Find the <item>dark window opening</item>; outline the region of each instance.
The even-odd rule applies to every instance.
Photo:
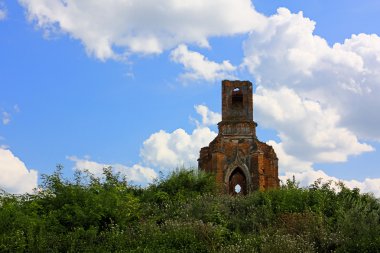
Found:
[[[238,105],[242,105],[243,103],[243,95],[241,94],[233,94],[232,97],[232,104],[233,106]]]
[[[242,106],[243,104],[243,94],[242,90],[238,87],[237,87],[232,90],[231,98],[232,100],[232,106]]]

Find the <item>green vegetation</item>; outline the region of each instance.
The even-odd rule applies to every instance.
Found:
[[[335,191],[330,184],[316,183],[307,188],[299,188],[295,182],[288,181],[281,189],[264,192],[256,192],[247,196],[235,197],[219,194],[215,189],[213,176],[195,171],[180,170],[167,177],[159,179],[147,188],[141,188],[127,185],[126,180],[112,173],[110,168],[104,169],[104,179],[98,179],[87,173],[76,173],[73,181],[62,179],[60,167],[53,175],[45,176],[40,190],[33,195],[15,196],[0,192],[0,252],[235,252],[380,252],[380,202],[371,195],[359,193],[357,189],[351,190],[340,184],[340,191]]]

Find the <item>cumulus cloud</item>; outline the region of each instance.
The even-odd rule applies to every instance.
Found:
[[[111,166],[115,172],[119,172],[126,177],[128,181],[132,181],[139,184],[145,184],[150,182],[157,177],[157,173],[153,168],[166,172],[170,171],[176,168],[184,165],[187,167],[196,166],[200,148],[208,145],[217,134],[206,126],[219,122],[221,118],[220,114],[214,112],[204,105],[197,105],[193,107],[201,117],[201,121],[197,121],[196,127],[191,134],[180,128],[170,133],[162,130],[152,134],[149,138],[144,141],[140,151],[141,163],[136,164],[131,167],[120,164],[109,164],[96,162],[86,157],[82,159],[72,156],[67,158],[75,163],[75,168],[81,170],[88,170],[97,176],[102,176],[103,168]]]
[[[256,12],[250,0],[210,0],[206,1],[196,0],[116,0],[112,1],[104,0],[91,1],[59,0],[18,0],[27,11],[29,19],[34,21],[36,25],[46,31],[56,30],[66,33],[82,42],[89,53],[100,59],[116,58],[129,53],[159,53],[166,49],[170,49],[182,43],[191,43],[203,46],[208,46],[208,38],[214,36],[224,36],[244,33],[261,26],[264,20],[262,15]]]
[[[341,162],[346,161],[349,155],[357,155],[365,152],[374,151],[370,145],[360,142],[356,136],[347,128],[339,126],[340,117],[335,110],[325,108],[319,103],[315,101],[302,98],[291,89],[286,87],[282,87],[277,90],[273,90],[259,87],[254,95],[255,107],[255,118],[264,126],[276,129],[281,140],[281,148],[287,154],[302,160],[313,163],[324,162]]]
[[[190,133],[188,133],[184,130],[180,128],[173,131],[174,132],[169,133],[163,130],[153,133],[148,139],[144,141],[143,146],[140,152],[140,155],[144,162],[168,171],[184,165],[187,167],[192,166],[197,166],[197,160],[199,156],[199,152],[200,148],[206,146],[216,137],[217,133],[206,126],[219,121],[221,117],[220,114],[214,112],[204,105],[196,105],[195,110],[202,118],[201,122],[197,121],[198,123],[195,129]]]
[[[0,188],[10,193],[17,194],[32,193],[34,188],[37,188],[37,179],[38,175],[37,171],[33,170],[28,170],[25,164],[8,149],[1,147],[0,150]]]
[[[290,155],[286,153],[283,147],[285,145],[282,143],[278,143],[273,140],[266,142],[274,148],[277,155],[279,159],[279,171],[280,175],[279,177],[284,183],[288,179],[292,180],[294,175],[295,180],[300,183],[300,186],[304,187],[308,187],[316,181],[320,179],[322,183],[326,183],[330,181],[334,183],[342,182],[346,187],[353,188],[358,188],[363,193],[373,193],[376,197],[380,198],[380,178],[367,178],[363,181],[353,180],[344,180],[334,177],[328,175],[321,170],[315,170],[313,167],[314,163],[312,161],[304,160],[301,158]],[[334,184],[331,185],[334,187]]]
[[[172,61],[182,64],[184,67],[186,72],[180,76],[182,79],[199,80],[204,80],[212,82],[212,81],[224,79],[236,79],[232,74],[236,69],[230,62],[226,60],[221,63],[217,63],[213,61],[208,60],[205,56],[197,52],[189,51],[186,45],[179,45],[176,49],[172,51],[170,56]]]
[[[337,178],[329,176],[322,171],[312,168],[315,163],[341,162],[346,161],[348,156],[360,154],[364,152],[369,152],[374,150],[370,145],[360,142],[356,136],[348,129],[339,125],[339,116],[335,110],[325,108],[318,102],[300,97],[294,90],[286,87],[280,87],[276,90],[259,87],[254,95],[256,119],[265,127],[271,127],[276,126],[281,142],[268,141],[269,145],[273,146],[279,159],[280,177],[284,182],[287,179],[292,179],[294,174],[296,180],[300,182],[302,186],[308,186],[321,177],[325,183],[330,180],[337,182],[340,181],[350,188],[358,187],[362,192],[373,192],[376,196],[380,197],[380,187],[375,184],[380,179],[367,179],[361,182],[356,180],[340,180]]]
[[[283,147],[283,143],[278,143],[272,140],[271,140],[267,142],[267,144],[273,147],[279,160],[279,165],[280,173],[282,174],[290,172],[295,173],[303,172],[312,170],[313,168],[313,162],[300,159],[287,153],[286,152]]]
[[[276,14],[267,18],[265,29],[252,31],[249,38],[244,44],[244,52],[245,56],[243,65],[255,76],[258,84],[268,89],[277,89],[285,85],[291,89],[299,96],[321,104],[325,110],[333,110],[339,117],[335,125],[345,126],[353,134],[362,139],[380,140],[380,129],[376,126],[380,125],[380,118],[375,108],[380,108],[380,56],[380,37],[374,34],[370,35],[365,34],[353,35],[343,43],[339,43],[329,46],[325,39],[313,34],[316,22],[304,17],[302,12],[295,14],[284,8],[280,8]]]
[[[306,101],[290,96],[290,100],[296,100],[295,104],[285,100],[271,96],[265,96],[259,91],[259,95],[255,95],[255,99],[269,99],[268,101],[258,102],[263,106],[274,106],[269,108],[275,112],[271,115],[267,115],[268,118],[277,118],[276,124],[284,124],[293,117],[297,117],[300,123],[304,122],[313,126],[315,118],[319,120],[326,117],[329,122],[325,124],[325,128],[317,129],[312,128],[310,131],[314,132],[318,130],[325,132],[327,136],[312,135],[310,141],[305,143],[302,137],[299,137],[299,141],[303,142],[303,147],[309,150],[306,156],[300,155],[298,156],[287,153],[285,149],[286,141],[278,143],[272,140],[267,142],[269,145],[273,146],[279,159],[280,177],[284,182],[294,176],[301,186],[308,186],[321,178],[323,183],[330,180],[336,182],[343,182],[348,188],[359,188],[363,193],[372,192],[375,196],[380,197],[380,179],[376,178],[368,178],[363,181],[353,180],[342,180],[328,175],[322,171],[313,169],[313,164],[317,161],[340,161],[346,159],[347,155],[368,151],[372,149],[369,145],[359,143],[357,139],[349,132],[344,129],[335,126],[334,115],[327,117],[319,104],[314,104],[314,102]],[[178,129],[170,133],[161,130],[151,135],[143,144],[140,155],[144,162],[168,171],[184,164],[187,166],[196,166],[196,161],[199,155],[200,148],[208,145],[217,134],[207,127],[220,121],[220,114],[213,112],[205,105],[195,105],[195,109],[202,119],[197,125],[191,134],[182,129]],[[297,133],[300,129],[295,129],[288,132],[280,133],[283,139],[288,140],[294,138]],[[317,113],[318,117],[314,117],[306,118],[309,113]],[[285,90],[281,89],[278,93],[285,92],[289,92],[295,95],[291,90]],[[300,135],[307,135],[310,133],[303,133],[301,128]],[[310,156],[311,152],[315,152],[314,156]],[[283,110],[290,112],[286,115]],[[339,139],[339,135],[344,136]],[[263,120],[264,115],[261,116]]]
[[[342,180],[328,175],[324,172],[320,170],[310,170],[296,173],[292,172],[288,172],[284,175],[279,178],[284,182],[288,179],[292,180],[293,175],[296,181],[300,183],[300,186],[308,186],[312,184],[316,181],[321,179],[322,183],[326,183],[330,181],[338,183],[338,182],[342,182],[347,187],[352,189],[357,187],[363,193],[372,193],[378,198],[380,198],[380,178],[367,178],[363,181],[353,180]]]
[[[285,8],[279,8],[275,15],[264,17],[256,12],[250,0],[212,0],[208,1],[166,0],[146,1],[130,0],[100,1],[48,0],[18,0],[26,9],[30,20],[45,31],[61,31],[82,42],[89,54],[101,59],[120,59],[131,53],[152,54],[175,48],[170,55],[171,60],[184,66],[185,72],[182,77],[186,79],[213,81],[231,76],[237,68],[227,61],[220,63],[214,62],[199,53],[189,50],[184,44],[194,44],[208,48],[208,38],[249,32],[249,37],[244,43],[244,60],[242,65],[254,76],[259,86],[255,96],[255,118],[260,124],[278,131],[281,142],[271,142],[280,158],[280,168],[284,168],[283,173],[297,173],[305,182],[314,179],[319,175],[330,178],[322,172],[312,170],[312,164],[319,162],[343,162],[351,155],[356,155],[374,150],[371,146],[363,142],[364,139],[380,140],[380,118],[376,109],[380,106],[380,37],[374,34],[359,34],[331,46],[321,37],[313,34],[316,23],[299,13],[292,13]],[[203,117],[191,134],[180,128],[172,132],[159,131],[151,135],[143,144],[141,156],[145,163],[162,168],[171,169],[179,165],[195,165],[200,147],[207,145],[217,135],[207,127],[217,121],[220,115],[211,113],[207,107],[195,106],[196,111]],[[378,179],[367,179],[363,182],[349,181],[351,185],[358,185],[363,189],[378,191]]]
[[[203,105],[195,105],[194,107],[196,111],[201,117],[202,118],[201,122],[200,122],[196,120],[197,125],[204,126],[216,125],[217,124],[221,121],[221,115],[222,114],[211,111],[207,106]]]
[[[208,127],[198,127],[189,134],[184,130],[180,128],[170,133],[162,130],[151,135],[143,144],[140,154],[144,161],[155,166],[159,167],[163,170],[171,170],[183,165],[187,166],[196,166],[200,148],[209,144],[209,143],[217,134],[209,129]]]
[[[331,46],[321,37],[313,34],[316,24],[315,22],[303,16],[302,12],[294,14],[285,8],[279,8],[276,14],[266,18],[265,29],[252,31],[244,44],[244,60],[242,65],[255,77],[258,85],[254,98],[255,108],[255,119],[264,127],[276,129],[281,142],[269,141],[268,143],[273,146],[279,158],[279,164],[282,179],[292,178],[293,174],[305,187],[318,179],[338,181],[337,178],[329,176],[322,171],[313,169],[313,164],[323,162],[345,162],[348,156],[373,151],[373,147],[359,140],[367,139],[380,140],[380,118],[375,108],[380,108],[380,76],[380,37],[374,34],[370,35],[364,34],[353,35],[342,43],[337,43]],[[367,179],[363,181],[351,180],[340,180],[349,188],[357,187],[363,192],[374,192],[376,196],[380,196],[380,179]]]
[[[82,159],[78,158],[74,156],[71,156],[67,158],[75,163],[75,168],[82,171],[87,170],[91,173],[98,177],[103,177],[103,168],[112,167],[113,171],[122,175],[126,177],[127,181],[135,183],[144,184],[150,183],[157,177],[157,173],[153,169],[143,166],[139,164],[135,164],[131,167],[126,166],[121,164],[111,164],[99,163],[86,158]]]

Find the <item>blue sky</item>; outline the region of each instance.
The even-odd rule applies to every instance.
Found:
[[[37,186],[40,175],[53,172],[57,163],[64,165],[65,175],[71,176],[74,169],[88,169],[98,175],[102,167],[110,165],[136,184],[147,185],[160,171],[167,172],[179,166],[195,166],[200,147],[207,145],[216,136],[216,125],[220,118],[220,86],[223,79],[251,80],[255,84],[254,107],[254,118],[259,124],[258,137],[274,147],[280,159],[280,172],[282,180],[293,175],[305,186],[318,178],[342,180],[349,186],[380,196],[379,144],[380,72],[380,16],[380,4],[375,1],[327,1],[276,1],[222,0],[194,1],[172,0],[84,1],[34,0],[0,1],[0,188],[16,193],[26,192]]]

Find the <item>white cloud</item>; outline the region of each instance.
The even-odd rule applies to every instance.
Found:
[[[33,189],[37,187],[37,179],[38,173],[34,170],[28,170],[24,163],[9,150],[8,149],[0,148],[0,188],[10,193],[19,194],[28,193],[32,193]]]
[[[221,63],[217,63],[209,60],[203,55],[197,52],[189,51],[186,45],[179,45],[176,49],[172,51],[170,56],[172,61],[182,64],[184,67],[186,72],[180,76],[182,79],[199,80],[204,80],[212,82],[212,81],[224,79],[237,79],[231,74],[237,69],[230,62],[226,60]]]
[[[203,105],[196,105],[195,108],[197,112],[202,118],[202,122],[197,124],[197,127],[190,134],[180,128],[170,133],[162,130],[152,134],[148,139],[144,141],[140,154],[141,158],[147,163],[160,168],[160,169],[169,171],[174,169],[183,165],[187,167],[193,166],[197,166],[197,160],[199,156],[200,147],[208,146],[212,139],[216,137],[217,134],[206,126],[219,121],[221,117],[220,114],[213,112]]]
[[[159,53],[166,49],[172,48],[182,43],[192,43],[202,46],[208,46],[208,38],[212,36],[225,36],[247,32],[252,29],[260,27],[264,20],[262,16],[256,12],[250,0],[210,0],[206,1],[198,0],[115,0],[111,1],[105,0],[92,1],[88,0],[81,1],[69,0],[18,0],[26,9],[30,20],[34,20],[36,25],[46,31],[57,30],[67,33],[74,38],[80,40],[85,46],[87,51],[100,59],[117,58],[129,53]]]
[[[10,113],[3,111],[2,114],[2,123],[5,125],[9,124],[11,120],[11,116]]]
[[[254,95],[255,111],[255,119],[265,127],[270,127],[276,129],[281,140],[281,148],[286,154],[309,163],[326,162],[341,162],[346,161],[349,155],[358,155],[364,152],[374,151],[372,147],[364,143],[360,143],[356,136],[348,129],[339,125],[339,121],[340,117],[335,110],[325,108],[319,103],[315,101],[307,99],[303,99],[291,89],[284,87],[275,90],[259,87]]]
[[[153,169],[143,166],[139,164],[135,164],[131,167],[126,166],[121,164],[111,164],[99,163],[91,160],[87,158],[83,159],[78,158],[74,156],[71,156],[67,158],[75,163],[75,168],[82,171],[87,170],[93,174],[98,177],[103,177],[103,168],[112,167],[113,171],[122,175],[126,177],[127,181],[135,183],[142,184],[150,183],[157,177],[157,173]]]
[[[335,126],[334,115],[329,115],[330,112],[323,112],[319,104],[309,103],[311,101],[303,101],[299,98],[290,96],[282,98],[270,96],[257,98],[264,95],[255,95],[255,99],[270,99],[259,106],[273,106],[269,108],[275,112],[267,117],[278,117],[276,123],[280,124],[286,124],[287,120],[295,117],[299,119],[298,123],[303,123],[313,125],[315,117],[307,118],[307,114],[314,113],[318,114],[317,120],[326,117],[328,121],[323,129],[319,129],[323,132],[327,132],[327,136],[322,137],[317,134],[311,137],[310,143],[303,143],[306,148],[317,153],[313,156],[309,154],[309,159],[304,159],[288,154],[284,149],[285,144],[272,141],[266,142],[273,147],[279,159],[280,177],[281,180],[292,179],[293,174],[298,182],[300,181],[301,186],[308,186],[321,177],[325,183],[330,180],[337,182],[340,181],[350,188],[358,187],[362,192],[373,192],[375,196],[380,197],[380,178],[368,178],[363,181],[351,180],[340,180],[337,178],[329,176],[322,171],[313,169],[313,164],[317,161],[335,161],[344,159],[350,154],[358,152],[363,152],[371,150],[371,147],[365,144],[360,144],[355,137],[351,138],[352,134],[343,129]],[[217,134],[206,127],[220,121],[220,114],[213,112],[203,105],[196,105],[195,108],[198,114],[202,117],[202,121],[197,123],[197,128],[190,134],[186,133],[183,129],[178,129],[170,133],[162,130],[153,134],[145,141],[141,150],[141,158],[148,164],[159,167],[168,171],[184,164],[186,166],[196,166],[196,161],[199,155],[200,148],[208,145]],[[280,89],[279,93],[286,92],[296,95],[290,90]],[[295,133],[290,132],[285,134],[296,135],[298,129],[294,129]],[[282,110],[290,112],[289,114],[284,114]],[[290,103],[294,99],[296,103]],[[328,151],[331,149],[335,150],[332,152]],[[303,122],[311,120],[313,122]],[[344,136],[339,139],[339,135]],[[345,138],[349,139],[345,143]],[[287,135],[282,134],[283,137]]]
[[[316,22],[304,17],[302,12],[293,14],[285,8],[279,8],[278,13],[267,18],[266,27],[261,30],[253,30],[244,44],[244,52],[245,56],[243,64],[256,79],[258,86],[254,99],[256,120],[265,127],[275,129],[280,139],[280,143],[269,141],[268,143],[273,146],[279,158],[279,165],[282,180],[294,176],[305,186],[319,179],[338,181],[337,178],[329,176],[322,171],[313,169],[313,164],[320,162],[337,162],[346,161],[348,156],[373,151],[372,147],[360,141],[360,139],[380,140],[380,117],[377,111],[380,105],[380,37],[374,34],[370,35],[363,34],[355,35],[345,41],[329,46],[325,39],[313,34]],[[349,188],[357,187],[363,192],[373,192],[378,198],[380,194],[380,179],[367,179],[363,181],[351,180],[340,180]]]
[[[280,171],[278,171],[282,174],[289,172],[297,173],[312,170],[312,168],[313,162],[301,160],[294,156],[290,155],[286,153],[283,147],[283,143],[278,143],[272,140],[269,141],[265,143],[273,147],[279,160],[279,167]]]
[[[321,170],[315,170],[313,167],[313,162],[300,159],[286,153],[283,148],[283,143],[277,143],[274,141],[268,141],[267,143],[273,147],[279,159],[279,178],[285,183],[287,179],[292,180],[294,175],[295,180],[300,183],[300,186],[305,187],[309,186],[319,179],[322,179],[322,183],[325,183],[329,181],[336,182],[342,182],[346,187],[353,188],[359,188],[362,193],[373,193],[376,197],[380,198],[380,178],[367,178],[363,181],[353,180],[344,180],[334,177],[328,175]],[[338,189],[333,183],[332,187]]]
[[[82,159],[72,156],[67,158],[75,163],[75,169],[88,170],[97,176],[102,176],[103,168],[111,166],[115,172],[119,172],[126,176],[127,180],[142,184],[148,183],[157,177],[157,173],[151,168],[141,165],[142,164],[148,164],[148,166],[167,172],[183,165],[187,167],[196,166],[200,148],[208,145],[217,134],[209,129],[207,125],[213,124],[220,121],[221,115],[210,110],[207,106],[201,105],[197,105],[193,107],[202,118],[202,121],[198,123],[195,129],[189,134],[184,130],[180,128],[170,133],[162,130],[152,134],[148,139],[144,141],[143,145],[140,151],[140,156],[143,163],[134,165],[130,167],[120,164],[108,164],[96,162],[86,157]]]
[[[201,122],[197,121],[197,125],[205,126],[216,125],[221,121],[221,115],[222,114],[211,111],[207,106],[203,105],[195,105],[194,107],[197,113],[201,116],[202,120]]]
[[[186,131],[180,128],[170,133],[161,130],[151,135],[143,144],[140,154],[144,161],[145,162],[159,167],[163,170],[172,170],[183,165],[187,167],[192,166],[197,166],[197,160],[199,156],[200,147],[207,146],[210,142],[217,134],[206,127],[198,127],[190,134],[186,133]]]
[[[320,170],[310,170],[296,173],[292,172],[287,172],[284,176],[280,176],[280,178],[284,183],[288,179],[292,180],[294,175],[296,181],[300,182],[300,186],[308,186],[310,185],[319,179],[322,179],[322,183],[325,183],[329,181],[336,182],[342,182],[347,187],[352,189],[357,187],[363,193],[372,193],[378,198],[380,198],[380,178],[367,178],[363,181],[353,180],[342,180],[335,177],[329,176],[324,172]]]
[[[367,139],[380,140],[380,117],[376,109],[380,107],[380,55],[380,37],[374,34],[370,35],[363,34],[353,35],[342,44],[336,43],[332,47],[322,38],[313,34],[315,22],[303,16],[302,12],[295,14],[284,8],[279,8],[277,14],[267,18],[266,29],[252,31],[249,38],[244,44],[244,51],[245,57],[243,65],[255,76],[258,84],[268,89],[277,89],[282,86],[286,86],[294,91],[302,99],[307,98],[311,101],[320,103],[324,109],[333,111],[340,117],[335,124],[343,126],[360,139]]]
[[[295,180],[301,184],[299,185],[305,187],[309,186],[319,179],[322,179],[322,182],[325,183],[329,181],[338,182],[343,182],[346,187],[353,188],[358,188],[364,193],[372,192],[375,196],[380,197],[380,178],[367,178],[363,181],[353,180],[345,180],[339,179],[335,177],[331,177],[321,170],[315,170],[313,167],[313,162],[311,161],[303,160],[288,154],[284,150],[283,143],[277,143],[274,141],[268,141],[267,143],[273,147],[279,159],[279,177],[284,183],[288,179],[292,180],[294,175]],[[339,189],[333,184],[332,186],[337,189]]]
[[[331,46],[321,37],[313,34],[316,22],[304,17],[302,12],[295,14],[284,8],[278,9],[278,13],[267,18],[256,12],[250,0],[212,0],[208,1],[194,0],[116,0],[112,1],[36,0],[18,0],[26,9],[31,20],[45,31],[57,30],[66,33],[82,42],[89,53],[100,59],[119,59],[130,53],[151,54],[178,47],[171,52],[172,61],[182,64],[186,72],[182,77],[187,79],[212,81],[230,76],[237,68],[227,61],[220,63],[211,61],[199,53],[191,51],[183,44],[195,44],[208,48],[208,38],[250,32],[249,38],[244,44],[244,65],[256,79],[259,87],[255,96],[255,120],[266,127],[278,130],[281,143],[271,142],[280,158],[280,168],[284,168],[283,173],[297,173],[306,181],[321,175],[328,178],[323,172],[312,170],[312,164],[318,162],[342,162],[349,156],[371,151],[372,147],[359,140],[365,139],[380,140],[380,117],[377,110],[380,105],[380,37],[376,35],[359,34]],[[218,116],[200,105],[196,107],[203,120],[191,134],[180,128],[170,133],[162,130],[153,134],[145,141],[141,150],[141,157],[145,162],[162,168],[171,169],[179,165],[195,165],[200,147],[207,145],[217,134],[206,127],[217,121]],[[372,189],[376,192],[378,179],[367,179],[363,182],[347,181],[352,185],[358,185],[363,189]]]

